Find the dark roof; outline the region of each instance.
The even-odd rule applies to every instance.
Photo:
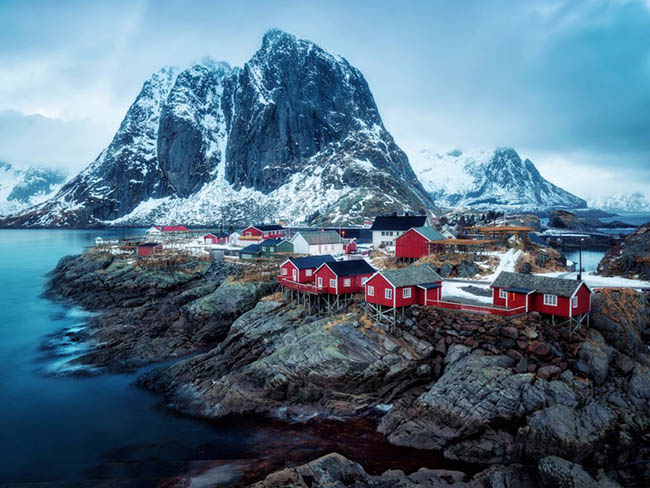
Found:
[[[144,243],[137,245],[140,247],[155,247],[160,245],[160,243],[150,242],[146,243]]]
[[[422,227],[426,225],[426,215],[418,216],[407,215],[409,216],[376,216],[371,229],[373,231],[391,230],[406,231],[413,227]]]
[[[427,264],[421,265],[412,265],[407,268],[381,271],[381,274],[393,285],[398,288],[406,286],[421,285],[442,281],[442,279],[431,266]]]
[[[412,229],[420,234],[430,241],[441,240],[446,238],[436,230],[430,227],[423,226],[425,227],[415,227]]]
[[[504,290],[508,292],[521,293],[528,294],[536,290],[529,288],[512,287],[508,287]]]
[[[296,268],[300,269],[304,269],[317,268],[323,264],[327,262],[328,263],[336,261],[333,256],[329,255],[316,255],[314,256],[310,256],[290,258],[289,261],[293,263]]]
[[[255,254],[260,253],[260,248],[259,244],[252,244],[240,250],[239,253],[248,254]]]
[[[438,288],[442,287],[440,283],[424,283],[426,284],[422,284],[418,285],[419,287],[427,289]]]
[[[363,259],[358,259],[354,260],[350,260],[327,263],[325,264],[338,276],[354,276],[368,274],[373,274],[376,270]]]
[[[556,295],[570,298],[582,283],[576,280],[517,273],[509,272],[505,272],[500,273],[491,285],[491,287],[504,288],[519,288],[523,289],[534,290],[539,293]]]
[[[249,226],[255,228],[261,231],[266,231],[281,230],[285,229],[280,225],[272,224],[258,224],[260,225],[255,225]]]
[[[316,244],[330,244],[342,242],[342,239],[339,234],[335,231],[301,231],[296,234],[296,237],[299,233],[306,241],[309,245]]]
[[[281,243],[284,240],[280,238],[273,238],[271,239],[267,239],[263,240],[260,244],[262,246],[276,246]]]

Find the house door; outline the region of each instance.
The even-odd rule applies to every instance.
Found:
[[[293,281],[298,281],[297,276],[297,270],[295,269],[292,270],[292,275]]]

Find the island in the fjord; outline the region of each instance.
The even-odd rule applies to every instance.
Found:
[[[156,252],[132,242],[100,243],[82,254],[63,258],[49,277],[46,296],[80,305],[97,313],[74,339],[90,343],[91,349],[73,360],[76,374],[123,371],[177,357],[177,361],[141,374],[138,385],[162,394],[176,410],[206,420],[252,415],[294,422],[333,418],[346,422],[368,417],[377,419],[376,430],[393,445],[417,448],[421,469],[411,473],[395,470],[369,474],[361,465],[335,453],[272,473],[262,473],[255,487],[353,486],[392,487],[644,486],[650,479],[648,466],[638,461],[650,458],[650,358],[648,354],[650,303],[647,291],[636,291],[631,287],[590,289],[589,322],[565,321],[512,304],[502,307],[491,305],[494,293],[482,278],[516,276],[520,283],[536,279],[540,287],[557,286],[570,292],[588,286],[578,280],[529,274],[561,269],[564,261],[556,250],[529,241],[516,225],[483,228],[505,238],[485,245],[492,251],[476,254],[441,251],[415,259],[398,258],[410,231],[434,238],[435,229],[423,227],[412,229],[390,245],[371,252],[362,266],[317,255],[297,258],[282,253],[248,256],[241,250],[237,259],[197,252],[198,242],[213,250],[212,235],[173,231],[174,237],[157,236],[164,245]],[[369,287],[378,288],[376,275],[395,281],[396,291],[410,279],[440,279],[439,286],[422,285],[427,294],[399,310],[393,322],[391,313],[377,315]],[[354,273],[343,269],[376,267],[371,279],[337,302],[306,295],[318,294],[320,272],[339,269],[342,287]],[[648,224],[620,244],[620,256],[637,252],[648,233]],[[435,453],[468,467],[467,471],[431,469],[427,460]],[[292,276],[281,271],[294,263],[297,269],[317,271]],[[312,237],[309,230],[294,233],[291,243]],[[510,288],[505,292],[533,297],[535,291]],[[226,253],[231,245],[216,246]],[[643,264],[647,255],[634,258]],[[382,220],[413,219],[409,216]]]

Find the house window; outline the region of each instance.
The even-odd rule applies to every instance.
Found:
[[[372,286],[368,286],[367,288],[367,292],[368,296],[374,296],[374,287]]]
[[[573,297],[572,298],[572,308],[577,308],[578,306],[578,297],[577,295]]]
[[[385,298],[388,299],[392,299],[392,289],[388,288],[386,289],[385,290]]]
[[[545,294],[543,300],[544,305],[553,306],[557,306],[557,297],[558,296],[554,295]]]
[[[404,288],[403,291],[403,298],[410,298],[411,296],[411,289],[410,287],[408,288]]]
[[[246,235],[247,236],[251,236],[251,232],[246,232],[245,236]]]
[[[386,234],[385,230],[384,232],[383,230],[381,233],[382,236],[385,236]]]
[[[269,249],[269,252],[273,252],[275,251],[275,247],[273,246],[272,245]]]
[[[351,285],[351,279],[344,279],[344,287],[350,287]]]
[[[332,288],[336,288],[336,280],[334,279],[330,279],[329,282],[329,287]]]
[[[287,268],[283,268],[282,271],[282,275],[287,275]]]
[[[499,298],[502,299],[506,299],[507,297],[507,292],[505,290],[501,289],[499,291]]]
[[[318,277],[318,287],[321,288],[323,287],[323,281],[322,277]]]
[[[362,285],[365,285],[368,280],[368,277],[362,277],[361,282]]]
[[[311,269],[307,269],[306,272],[306,276],[312,276],[313,272],[313,270]]]

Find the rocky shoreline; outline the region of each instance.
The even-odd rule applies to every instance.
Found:
[[[354,419],[372,412],[380,417],[378,429],[392,444],[443,453],[446,459],[490,467],[474,476],[437,470],[369,475],[358,465],[335,454],[270,475],[255,486],[476,486],[646,486],[650,481],[650,465],[637,462],[650,458],[650,359],[647,346],[650,335],[650,301],[646,295],[628,290],[609,290],[595,294],[591,328],[570,335],[567,327],[555,326],[543,317],[532,315],[513,319],[448,312],[412,307],[394,334],[365,319],[362,300],[335,316],[308,316],[303,308],[287,306],[269,282],[237,280],[238,269],[202,262],[187,262],[172,268],[144,270],[117,257],[87,254],[62,260],[52,274],[46,295],[85,306],[101,313],[91,321],[89,336],[96,348],[76,360],[115,372],[174,357],[194,355],[142,375],[137,384],[162,394],[176,410],[205,419],[219,419],[234,415],[260,415],[293,422],[316,418]]]

